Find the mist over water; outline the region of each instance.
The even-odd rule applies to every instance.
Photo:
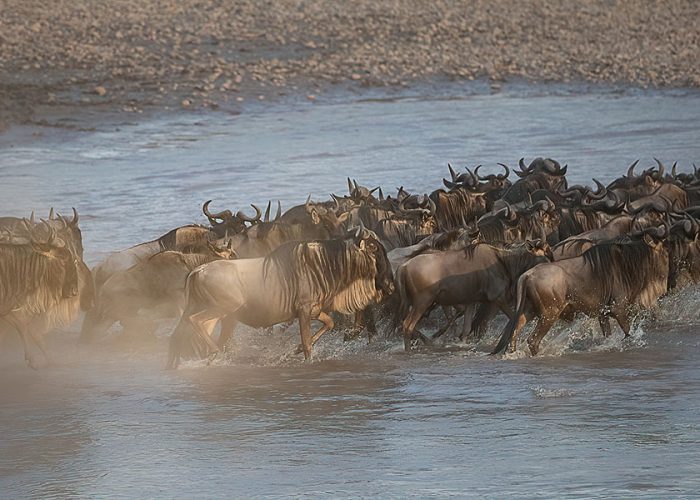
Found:
[[[399,339],[380,337],[369,346],[364,339],[344,343],[342,331],[329,332],[316,346],[312,364],[290,354],[299,341],[296,325],[284,333],[238,328],[228,357],[212,364],[188,363],[176,372],[164,372],[167,324],[158,338],[124,339],[119,332],[90,346],[76,345],[78,324],[48,336],[54,364],[37,372],[26,368],[15,336],[0,337],[0,498],[60,498],[79,497],[198,498],[262,496],[586,496],[691,496],[700,488],[700,384],[699,291],[694,287],[662,300],[660,319],[639,321],[628,342],[616,328],[612,339],[603,339],[595,322],[583,319],[556,327],[543,341],[541,357],[531,358],[520,351],[504,360],[486,356],[504,323],[495,321],[486,339],[475,345],[459,345],[449,333],[443,346],[406,355]],[[46,215],[51,205],[65,212],[79,208],[87,263],[94,265],[110,252],[152,239],[181,224],[204,221],[200,204],[212,198],[212,210],[239,209],[280,199],[285,210],[307,198],[326,199],[331,191],[344,195],[347,175],[366,186],[383,185],[386,195],[402,184],[408,191],[429,192],[440,186],[448,161],[460,168],[482,164],[497,171],[496,161],[515,166],[520,157],[550,156],[569,166],[570,183],[610,182],[638,157],[648,167],[655,156],[686,171],[700,158],[700,95],[696,92],[561,92],[545,86],[489,95],[358,100],[348,96],[326,104],[277,106],[238,116],[189,114],[168,116],[89,134],[58,131],[27,140],[27,129],[16,129],[0,139],[0,215],[28,215],[33,208]],[[428,320],[422,330],[429,332],[438,324]]]

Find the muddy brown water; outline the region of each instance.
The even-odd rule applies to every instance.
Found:
[[[543,355],[533,359],[520,352],[506,360],[484,355],[498,334],[498,323],[481,344],[463,346],[448,338],[441,348],[405,355],[398,339],[344,342],[339,331],[322,339],[310,364],[288,354],[298,342],[296,331],[267,333],[244,328],[237,332],[229,357],[213,364],[189,363],[176,372],[164,372],[166,324],[159,339],[123,339],[118,332],[92,346],[76,345],[76,325],[50,335],[54,365],[36,372],[25,367],[13,336],[0,338],[0,498],[131,498],[488,496],[493,497],[691,497],[700,489],[700,353],[698,289],[692,287],[663,301],[661,319],[637,322],[632,340],[602,339],[594,322],[583,320],[559,327],[543,341]],[[687,169],[700,158],[700,95],[695,92],[567,91],[545,87],[526,88],[494,95],[422,94],[389,99],[359,99],[352,96],[313,105],[280,105],[237,116],[194,114],[172,115],[87,134],[50,131],[32,140],[29,129],[14,129],[0,140],[0,214],[25,215],[33,208],[45,213],[52,204],[66,213],[73,204],[80,210],[87,259],[92,265],[111,251],[153,238],[180,224],[204,221],[200,203],[211,198],[213,210],[280,199],[286,208],[312,194],[316,200],[343,191],[348,174],[363,184],[426,191],[437,188],[449,162],[461,166],[482,163],[495,170],[497,160],[516,165],[518,157],[550,156],[569,164],[571,182],[610,181],[638,157],[651,166],[653,155]]]

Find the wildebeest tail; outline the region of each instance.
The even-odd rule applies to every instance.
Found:
[[[404,265],[400,265],[396,272],[395,281],[396,291],[398,292],[399,302],[396,313],[397,315],[397,324],[401,323],[408,313],[410,304],[407,294],[405,278],[406,272]]]
[[[516,304],[516,310],[513,318],[509,320],[496,347],[491,353],[491,355],[501,354],[506,351],[511,341],[519,319],[524,312],[525,306],[525,295],[524,291],[527,279],[527,275],[524,275],[519,278],[517,285]]]

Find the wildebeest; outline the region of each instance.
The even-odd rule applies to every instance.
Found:
[[[195,225],[187,225],[172,230],[157,239],[137,245],[124,250],[112,253],[92,270],[97,291],[107,279],[116,272],[125,270],[150,257],[164,250],[172,250],[182,246],[195,245],[201,245],[218,239],[218,235],[208,227]]]
[[[120,322],[126,331],[149,332],[154,325],[152,319],[178,318],[184,309],[185,303],[184,291],[187,275],[195,268],[203,264],[220,259],[230,259],[235,255],[230,246],[221,248],[208,242],[204,245],[191,248],[184,248],[180,251],[167,250],[156,254],[128,269],[114,274],[102,285],[97,298],[95,310],[85,318],[81,333],[81,341],[88,341],[96,336],[105,333],[116,321]]]
[[[478,179],[470,172],[457,175],[448,164],[453,181],[442,180],[449,191],[441,189],[432,192],[429,196],[435,205],[435,214],[439,230],[444,231],[464,227],[476,218],[486,213],[487,209],[487,192],[478,190]]]
[[[387,251],[400,247],[406,247],[417,243],[420,238],[434,233],[437,229],[437,225],[434,214],[435,210],[435,204],[428,198],[430,209],[420,208],[406,209],[402,200],[399,205],[397,213],[386,219],[381,220],[372,228],[377,234],[379,238],[383,243]]]
[[[61,239],[72,253],[82,260],[84,251],[82,241],[82,234],[78,224],[79,222],[79,216],[76,209],[72,208],[73,214],[71,218],[66,217],[54,212],[53,206],[49,212],[48,220],[41,219],[41,224],[36,224],[33,211],[29,219],[14,217],[0,217],[0,228],[4,228],[8,230],[17,237],[29,237],[28,232],[30,230],[41,233],[48,232],[48,228],[53,228],[56,232],[56,236]]]
[[[401,308],[404,314],[403,324],[404,346],[409,350],[416,326],[427,310],[435,304],[446,306],[469,306],[477,303],[494,304],[511,318],[513,313],[512,307],[515,284],[522,273],[539,263],[546,261],[552,256],[545,240],[517,244],[511,247],[502,248],[483,243],[471,245],[461,250],[418,255],[399,267],[396,278],[397,289],[401,299]],[[471,314],[465,314],[464,328],[461,337],[465,339],[471,326]]]
[[[256,224],[260,221],[262,213],[258,207],[252,205],[256,212],[255,217],[251,218],[245,215],[242,211],[238,211],[235,215],[228,209],[217,213],[210,213],[209,206],[212,200],[208,200],[203,204],[202,211],[209,221],[213,230],[217,235],[218,238],[224,238],[230,235],[237,234],[247,229],[246,222],[252,225]]]
[[[567,166],[561,167],[557,161],[550,159],[536,158],[526,168],[523,158],[521,158],[519,164],[521,171],[513,170],[521,178],[511,185],[503,195],[502,199],[512,204],[527,200],[530,195],[537,190],[542,189],[555,192],[567,187],[566,176]]]
[[[320,336],[335,326],[329,314],[334,311],[348,314],[360,311],[393,291],[393,281],[385,250],[374,233],[359,226],[350,238],[319,241],[286,243],[264,258],[212,262],[196,268],[187,279],[187,306],[171,338],[168,367],[176,367],[183,353],[203,357],[222,349],[238,322],[255,327],[265,327],[299,318],[303,354],[310,359],[312,346]],[[222,321],[218,348],[210,338],[218,321]],[[316,319],[324,324],[312,337],[309,322]]]
[[[518,281],[516,313],[513,319],[509,321],[494,352],[515,351],[518,335],[528,322],[537,317],[537,326],[528,339],[528,345],[532,356],[538,354],[540,341],[564,312],[569,317],[578,312],[599,319],[604,335],[610,334],[608,316],[615,318],[627,338],[630,328],[629,313],[630,305],[651,308],[666,291],[669,269],[669,255],[664,243],[667,230],[663,227],[647,229],[637,237],[626,237],[592,247],[581,256],[556,262],[541,264],[524,273]]]
[[[64,241],[57,237],[54,227],[48,227],[48,236],[44,242],[35,238],[34,231],[28,227],[28,238],[15,236],[7,233],[0,239],[0,317],[18,331],[23,343],[26,361],[30,367],[36,368],[29,343],[32,339],[48,362],[48,355],[43,338],[46,328],[52,326],[53,318],[46,315],[51,312],[60,313],[56,308],[66,299],[72,299],[79,295],[79,260],[67,247]]]

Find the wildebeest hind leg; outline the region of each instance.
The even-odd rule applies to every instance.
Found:
[[[557,319],[557,315],[551,314],[547,314],[539,317],[535,331],[528,337],[527,342],[531,353],[534,357],[539,351],[539,346],[542,339],[549,331]]]
[[[220,333],[218,341],[218,347],[222,352],[225,348],[238,322],[234,315],[230,314],[221,319],[221,324]]]
[[[212,339],[212,334],[215,327],[220,318],[219,314],[208,310],[204,310],[189,316],[189,320],[198,336],[205,342],[209,350],[208,354],[216,354],[219,350],[217,346]]]

